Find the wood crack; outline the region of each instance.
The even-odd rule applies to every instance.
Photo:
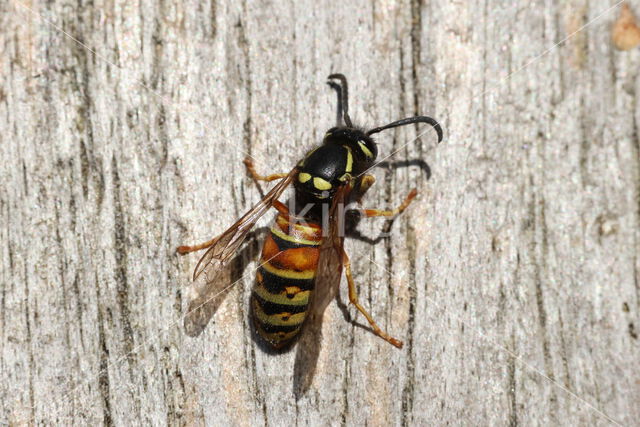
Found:
[[[102,422],[106,425],[109,426],[113,425],[112,410],[111,406],[110,391],[109,366],[109,350],[106,341],[105,334],[104,321],[101,310],[98,310],[98,335],[100,348],[99,359],[99,369],[98,384],[102,402],[103,416]]]
[[[124,352],[129,365],[131,379],[133,379],[133,362],[132,354],[134,342],[133,330],[131,324],[130,300],[129,293],[127,245],[127,235],[124,216],[123,206],[121,200],[121,183],[118,171],[118,167],[116,159],[114,154],[112,161],[113,196],[114,210],[114,225],[115,259],[116,265],[115,272],[116,292],[116,297],[120,315],[120,321],[122,325],[123,343]]]

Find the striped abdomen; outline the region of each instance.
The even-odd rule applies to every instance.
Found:
[[[261,258],[251,299],[251,310],[257,333],[268,343],[276,349],[284,347],[298,334],[306,317],[309,301],[314,288],[315,275],[317,270],[322,233],[320,226],[312,223],[294,223],[284,214],[279,214],[264,243]]]

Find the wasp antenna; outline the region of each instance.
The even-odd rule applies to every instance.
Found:
[[[337,73],[331,74],[326,78],[331,79],[336,79],[340,81],[340,89],[336,89],[333,85],[336,83],[330,82],[329,85],[338,91],[340,98],[339,107],[342,111],[342,117],[346,126],[351,128],[353,126],[352,122],[348,113],[348,85],[346,77],[343,74]]]
[[[327,81],[327,83],[330,87],[336,91],[337,97],[337,109],[336,126],[340,127],[343,123],[343,115],[341,95],[341,86],[337,83],[333,81]]]
[[[439,123],[434,119],[430,117],[424,116],[417,116],[413,117],[407,118],[390,123],[384,126],[374,128],[368,131],[366,135],[371,135],[382,131],[388,129],[411,124],[418,123],[425,123],[429,124],[436,130],[438,137],[438,143],[442,141],[443,137],[443,132],[441,127]]]

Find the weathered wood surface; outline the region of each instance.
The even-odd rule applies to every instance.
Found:
[[[380,1],[330,2],[77,2],[7,0],[0,3],[0,364],[0,423],[222,423],[283,425],[298,424],[610,424],[636,424],[640,418],[640,296],[640,135],[640,51],[617,52],[610,43],[610,29],[619,9],[613,1],[521,2]],[[335,303],[327,310],[322,351],[312,389],[296,401],[292,392],[295,352],[276,357],[263,354],[250,339],[247,302],[256,264],[253,258],[202,337],[186,338],[181,327],[182,292],[198,256],[176,257],[176,245],[207,239],[227,226],[260,197],[240,163],[246,152],[257,158],[259,171],[281,171],[289,167],[333,125],[335,96],[324,83],[327,74],[338,71],[351,78],[352,116],[366,127],[422,112],[442,121],[447,137],[437,149],[432,131],[413,144],[414,127],[379,136],[381,155],[403,148],[392,160],[422,158],[431,166],[431,178],[416,168],[376,169],[378,183],[367,197],[367,206],[393,206],[415,185],[420,199],[395,223],[391,238],[376,244],[348,241],[363,302],[386,329],[407,343],[400,351],[346,320]],[[361,225],[362,233],[374,237],[384,221],[375,219]],[[585,28],[544,55],[538,56],[588,23]]]

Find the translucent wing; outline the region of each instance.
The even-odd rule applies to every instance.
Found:
[[[329,303],[335,298],[338,292],[342,273],[342,259],[341,254],[344,241],[345,202],[351,190],[351,186],[344,186],[339,189],[334,197],[330,211],[329,224],[329,230],[322,244],[318,267],[317,277],[315,285],[314,296],[310,306],[310,314],[312,318],[321,319],[324,312]]]
[[[221,271],[226,264],[237,251],[249,232],[261,216],[264,215],[291,182],[296,174],[297,168],[295,168],[284,178],[241,218],[227,230],[214,240],[197,264],[193,274],[193,282],[187,290],[187,311],[184,318],[184,326],[186,333],[190,336],[197,336],[202,332],[219,305],[216,297],[232,286],[221,275]]]
[[[338,293],[342,274],[342,266],[341,251],[344,240],[344,209],[351,190],[351,186],[344,186],[338,189],[329,212],[329,230],[322,244],[315,284],[315,288],[310,305],[307,319],[298,344],[294,369],[294,393],[297,399],[305,394],[312,382],[316,369],[317,360],[321,349],[322,333],[322,322],[324,311]]]

